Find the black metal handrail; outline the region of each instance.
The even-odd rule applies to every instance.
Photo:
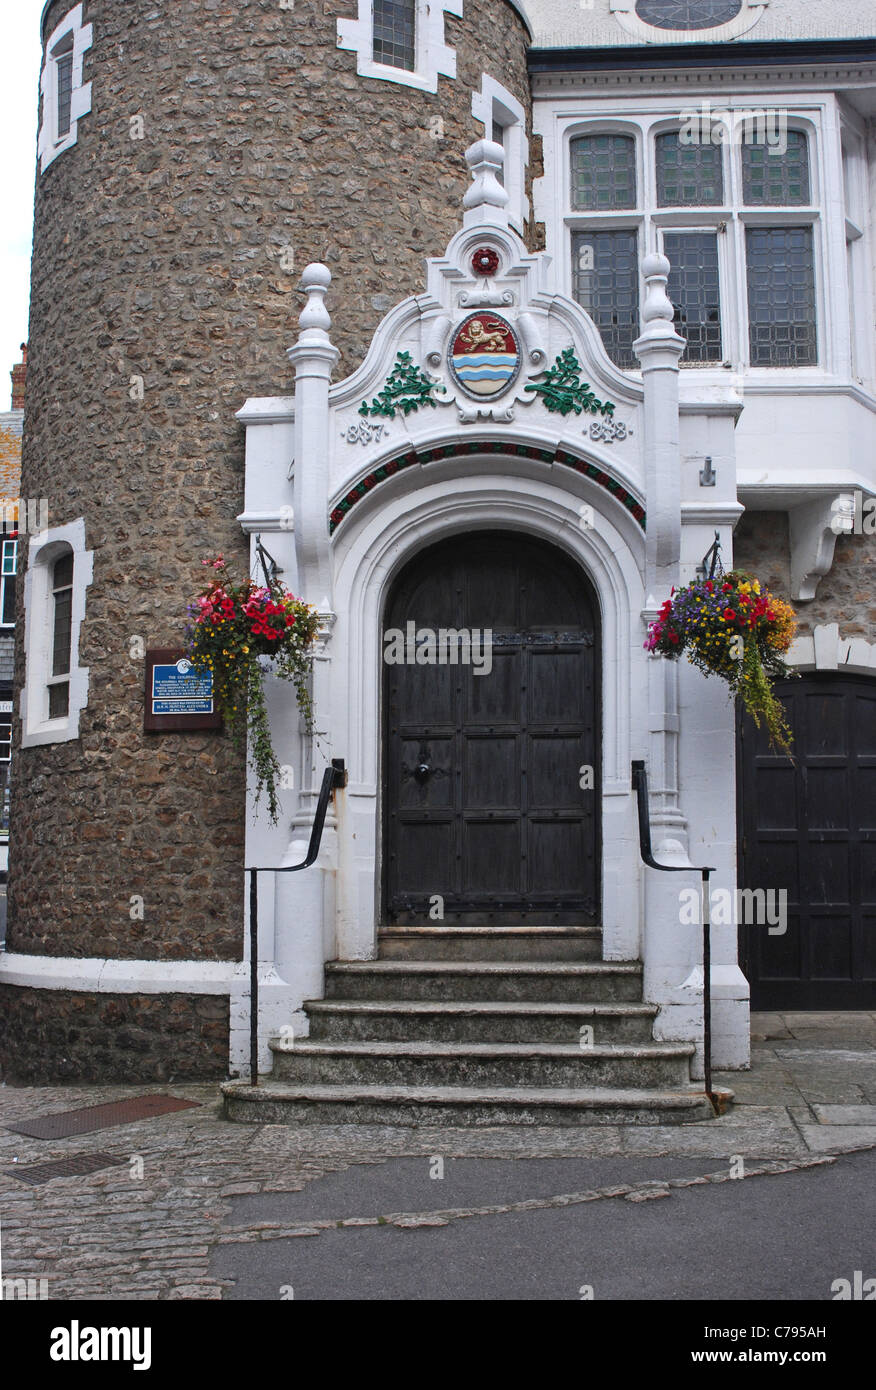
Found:
[[[647,866],[657,870],[671,872],[700,872],[702,881],[703,957],[703,1035],[705,1092],[717,1113],[718,1108],[711,1084],[711,998],[710,895],[710,874],[716,870],[712,866],[674,865],[662,864],[655,860],[652,851],[647,773],[644,760],[632,760],[632,781],[637,797],[639,837],[641,858]]]
[[[263,872],[296,872],[311,866],[318,856],[328,805],[334,791],[346,785],[347,776],[343,759],[332,759],[331,764],[324,773],[306,857],[299,864],[285,866],[249,866],[244,870],[250,874],[250,1085],[258,1086],[258,873]]]

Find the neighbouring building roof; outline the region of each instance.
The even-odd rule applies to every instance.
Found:
[[[0,412],[0,498],[17,498],[20,492],[22,431],[24,411],[20,410]]]

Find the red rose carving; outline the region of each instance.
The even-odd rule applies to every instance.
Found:
[[[482,276],[494,275],[499,267],[499,255],[491,248],[478,248],[472,256],[471,264],[475,274]]]

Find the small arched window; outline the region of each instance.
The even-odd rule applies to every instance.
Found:
[[[79,120],[91,111],[91,83],[83,80],[84,56],[92,45],[93,25],[83,23],[83,3],[78,3],[63,17],[46,39],[40,82],[42,113],[37,145],[42,174],[59,155],[77,144]]]
[[[52,50],[51,56],[55,66],[55,93],[56,139],[60,141],[70,134],[71,120],[73,77],[74,39],[72,30],[58,42]]]
[[[22,747],[69,741],[79,737],[79,717],[87,705],[89,671],[79,663],[80,630],[85,616],[86,593],[93,576],[93,552],[86,550],[84,518],[67,525],[45,529],[30,539],[24,578],[24,685],[21,693]]]
[[[721,206],[724,198],[723,187],[722,146],[700,140],[695,143],[687,143],[682,140],[680,132],[665,132],[656,137],[655,150],[657,197],[658,207]]]
[[[596,211],[610,211],[636,208],[636,145],[633,137],[619,134],[603,133],[577,137],[571,141],[571,163],[572,207],[577,210]]]
[[[69,699],[71,660],[73,577],[74,560],[72,550],[68,550],[56,559],[52,567],[51,589],[52,595],[52,633],[51,666],[48,684],[48,719],[66,718],[69,712]]]
[[[748,206],[765,205],[807,206],[810,200],[810,184],[807,137],[803,131],[789,129],[784,132],[783,148],[777,142],[771,145],[753,126],[743,131],[742,145],[743,202]]]
[[[461,18],[466,0],[356,0],[356,17],[337,18],[337,42],[340,49],[354,51],[357,55],[356,71],[359,75],[383,82],[391,82],[437,94],[439,75],[457,78],[457,52],[445,42],[445,11]]]

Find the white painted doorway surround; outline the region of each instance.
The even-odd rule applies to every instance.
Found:
[[[554,289],[548,257],[528,254],[508,221],[500,182],[501,147],[483,140],[466,152],[473,176],[462,225],[443,257],[428,261],[426,291],[397,305],[380,324],[363,364],[346,380],[330,385],[338,352],[331,343],[327,267],[309,266],[302,279],[308,294],[298,341],[287,353],[295,370],[295,394],[247,401],[238,417],[247,429],[244,531],[262,537],[290,589],[319,607],[322,625],[314,669],[315,734],[304,738],[288,687],[269,681],[268,700],[278,758],[288,773],[277,826],[248,806],[246,863],[277,866],[303,859],[323,769],[331,757],[345,759],[349,781],[329,817],[318,864],[300,875],[260,875],[261,1061],[269,1068],[268,1039],[282,1027],[306,1034],[302,1001],[322,996],[324,961],[374,957],[381,910],[381,695],[383,611],[393,578],[411,557],[436,540],[473,530],[518,531],[558,545],[586,571],[599,597],[602,632],[602,922],[605,958],[644,960],[646,998],[659,1004],[658,1037],[700,1041],[702,1020],[701,930],[680,920],[679,888],[698,884],[697,873],[662,875],[641,866],[629,763],[643,757],[649,767],[654,850],[665,863],[714,864],[717,884],[735,886],[735,790],[733,710],[718,684],[644,653],[645,626],[673,583],[686,582],[718,529],[728,557],[737,515],[733,429],[741,404],[732,386],[709,389],[704,399],[679,401],[678,339],[665,293],[667,262],[657,255],[644,260],[643,332],[636,345],[642,374],[623,373],[609,360],[594,324],[578,305]],[[518,375],[496,399],[475,399],[459,387],[446,359],[457,328],[476,309],[499,316],[514,328],[521,355]],[[746,1066],[748,1061],[747,985],[737,965],[735,927],[714,931],[712,988],[715,1066]],[[551,410],[535,387],[568,349],[598,399],[614,403],[613,417]],[[433,382],[432,403],[393,417],[362,413],[362,405],[379,397],[401,355]],[[248,1005],[245,960],[232,987],[232,1071],[243,1067],[247,1047]],[[723,460],[718,487],[699,492],[699,453]],[[493,252],[494,273],[474,269],[474,253]]]

